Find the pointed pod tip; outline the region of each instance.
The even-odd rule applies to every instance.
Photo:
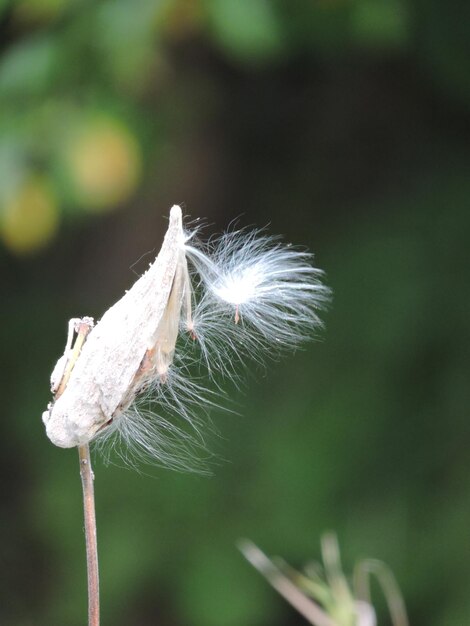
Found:
[[[170,210],[170,219],[174,220],[178,219],[182,219],[182,211],[180,206],[178,205],[173,205]]]

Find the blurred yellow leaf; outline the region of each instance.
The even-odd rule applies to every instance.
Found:
[[[92,211],[101,211],[114,208],[117,204],[126,200],[134,190],[139,179],[141,168],[141,159],[140,148],[134,135],[120,122],[111,118],[97,117],[80,128],[72,136],[65,149],[65,164],[72,193],[76,201],[83,207]]]
[[[19,254],[27,254],[43,247],[52,239],[58,229],[59,215],[56,199],[52,188],[48,180],[35,174],[25,180],[17,190],[4,203],[1,210],[0,235],[5,245],[12,251]]]

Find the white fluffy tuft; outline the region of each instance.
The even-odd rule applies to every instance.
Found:
[[[194,313],[196,334],[199,320],[200,331],[206,338],[211,336],[217,344],[225,343],[229,350],[232,346],[239,355],[241,351],[262,360],[267,353],[297,348],[304,341],[315,336],[324,325],[317,313],[330,302],[331,290],[320,282],[324,272],[312,266],[313,255],[281,243],[279,238],[266,236],[259,231],[242,231],[228,232],[209,244],[206,250],[186,244],[187,255],[200,278],[204,294]]]
[[[197,380],[190,376],[188,371],[173,363],[164,382],[158,379],[142,394],[138,396],[128,409],[113,420],[112,424],[101,433],[96,442],[106,461],[110,461],[112,451],[127,464],[137,468],[141,462],[162,466],[179,471],[207,472],[207,461],[211,456],[205,442],[205,434],[208,424],[208,408],[218,406],[214,392],[209,391]]]
[[[146,392],[97,437],[99,447],[110,441],[105,451],[116,450],[123,460],[133,465],[142,460],[181,470],[204,470],[204,463],[199,464],[193,460],[207,455],[204,438],[205,426],[199,415],[212,406],[218,406],[216,393],[208,391],[204,381],[208,378],[228,377],[237,384],[240,380],[240,370],[247,357],[259,363],[286,350],[292,350],[317,335],[323,325],[318,313],[330,302],[331,292],[321,281],[324,273],[312,265],[313,255],[282,243],[279,238],[268,236],[261,231],[236,230],[227,233],[203,246],[195,240],[194,232],[186,233],[184,247],[186,256],[190,263],[182,296],[180,330],[173,360],[164,376],[156,374]]]

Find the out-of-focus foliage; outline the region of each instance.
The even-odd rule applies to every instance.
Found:
[[[2,286],[2,421],[0,548],[2,565],[0,624],[7,626],[83,625],[86,593],[80,489],[75,451],[56,450],[46,439],[39,416],[49,400],[48,378],[54,359],[62,353],[67,318],[87,314],[99,318],[141,271],[160,242],[168,206],[179,201],[192,217],[206,217],[220,229],[242,213],[242,224],[270,225],[270,231],[313,249],[336,294],[324,341],[265,371],[253,371],[253,381],[244,392],[229,391],[241,416],[212,414],[224,437],[207,437],[223,459],[211,479],[156,471],[157,479],[95,461],[104,624],[227,626],[297,623],[295,614],[276,598],[236,552],[235,541],[244,535],[297,565],[317,550],[317,539],[326,528],[337,529],[347,570],[357,554],[372,554],[390,564],[404,593],[412,625],[459,626],[470,622],[470,548],[469,363],[470,101],[470,23],[463,3],[398,0],[20,0],[0,3],[0,282]]]
[[[376,626],[377,620],[376,613],[371,595],[371,578],[376,577],[379,586],[387,602],[392,626],[409,626],[408,617],[401,593],[392,572],[383,562],[371,559],[366,559],[356,562],[351,583],[343,571],[338,542],[334,533],[327,533],[322,538],[322,562],[314,561],[307,564],[302,572],[296,570],[278,558],[271,560],[254,544],[246,539],[239,541],[239,548],[250,563],[261,573],[277,592],[291,604],[307,621],[315,626],[330,624],[337,626]]]
[[[16,192],[5,198],[2,219],[2,235],[4,242],[8,247],[21,253],[32,249],[36,249],[43,246],[56,234],[58,223],[58,210],[57,203],[48,181],[43,180],[38,174],[24,179]]]
[[[71,201],[77,205],[94,211],[115,206],[126,199],[134,189],[139,178],[140,170],[140,152],[136,139],[125,126],[105,117],[94,116],[80,124],[76,124],[68,137],[64,141],[63,151],[59,154],[57,168],[63,166],[65,179],[71,194]]]
[[[3,49],[0,61],[0,152],[2,164],[0,210],[12,214],[12,208],[20,205],[29,179],[41,176],[56,198],[59,211],[114,209],[134,196],[138,184],[142,181],[141,150],[147,159],[164,140],[151,122],[152,93],[157,85],[163,96],[166,82],[168,44],[190,37],[204,38],[231,62],[247,68],[278,65],[298,54],[316,54],[334,56],[370,47],[388,51],[405,49],[411,38],[410,8],[404,0],[322,0],[292,4],[288,2],[261,0],[111,0],[98,3],[87,0],[16,0],[3,6]],[[14,253],[23,254],[42,248],[52,237],[48,214],[44,214],[44,224],[38,223],[38,236],[27,238],[15,232],[22,229],[21,215],[11,217],[2,228],[4,244]]]

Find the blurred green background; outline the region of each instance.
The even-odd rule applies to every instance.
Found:
[[[221,459],[210,478],[149,469],[150,476],[95,460],[103,625],[277,626],[304,623],[236,552],[235,541],[243,535],[297,566],[319,555],[319,537],[325,529],[337,530],[347,571],[364,555],[382,559],[396,572],[414,626],[460,626],[470,623],[469,283],[470,199],[470,11],[468,3],[425,0],[5,0],[0,3],[0,245],[2,397],[0,625],[5,626],[79,626],[86,622],[86,589],[81,497],[76,451],[56,449],[46,439],[40,417],[49,399],[49,374],[64,346],[67,318],[84,314],[99,317],[133,282],[160,245],[170,205],[182,202],[188,215],[209,218],[208,233],[219,232],[238,215],[242,224],[270,225],[270,231],[313,250],[335,293],[323,341],[252,376],[244,392],[231,391],[239,415],[211,413],[221,437],[209,435],[209,446]]]

